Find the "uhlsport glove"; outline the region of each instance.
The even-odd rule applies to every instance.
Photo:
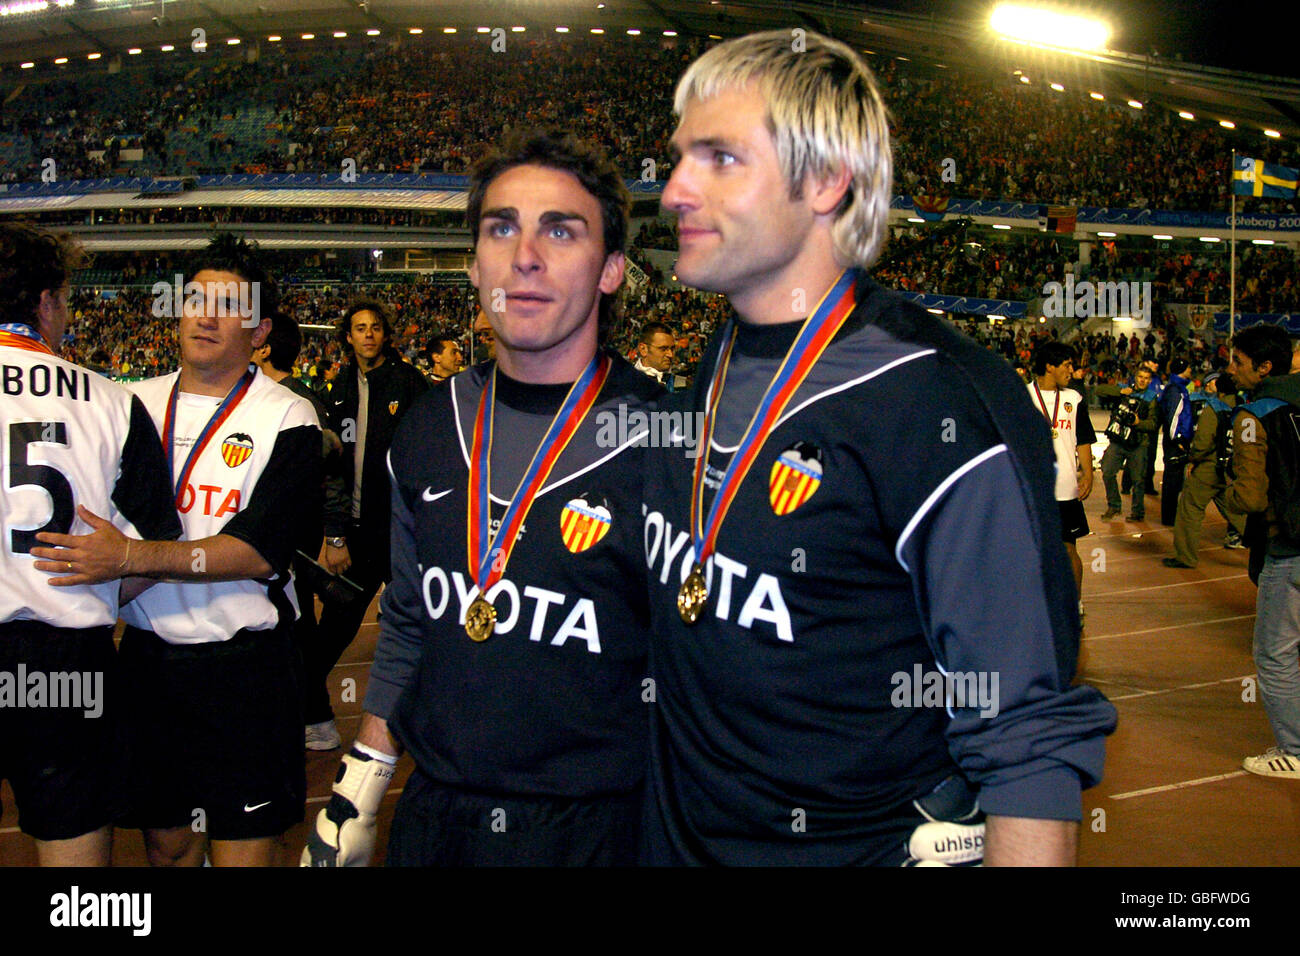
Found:
[[[330,802],[319,813],[302,855],[300,867],[363,867],[368,865],[373,852],[378,808],[394,774],[396,757],[389,762],[377,751],[364,752],[355,745],[343,758],[334,784]]]
[[[908,839],[906,847],[908,856],[904,866],[982,866],[985,832],[984,816],[974,793],[960,776],[953,775],[942,782],[928,794],[912,802],[914,807],[928,821],[917,826]]]

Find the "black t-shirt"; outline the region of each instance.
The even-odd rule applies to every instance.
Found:
[[[905,856],[892,821],[911,811],[909,802],[961,768],[991,813],[1078,819],[1080,779],[1095,783],[1114,712],[1093,688],[1069,689],[1071,665],[1058,658],[1056,631],[1067,618],[1066,588],[1045,582],[1041,556],[1060,545],[1045,421],[1035,416],[1012,369],[864,278],[858,285],[858,308],[791,400],[738,491],[711,562],[708,604],[696,624],[684,624],[675,605],[678,589],[695,558],[688,530],[692,461],[672,454],[654,456],[646,487],[645,547],[651,582],[651,664],[659,699],[652,711],[651,766],[646,835],[650,863],[851,864]],[[772,327],[740,326],[708,461],[706,510],[752,412],[799,327],[793,323]],[[972,676],[989,705],[946,708],[926,702],[920,689],[941,672]],[[719,347],[714,341],[685,408],[700,413]],[[1051,565],[1063,586],[1070,574],[1061,550]],[[1006,409],[1000,428],[985,401],[989,395]],[[1032,493],[1025,492],[1024,462],[1033,467]],[[966,375],[970,366],[986,381],[978,389]]]
[[[645,658],[648,617],[641,535],[641,492],[647,450],[608,425],[630,410],[648,410],[658,387],[617,358],[600,396],[534,500],[501,581],[489,593],[498,614],[495,632],[481,644],[469,640],[463,618],[476,590],[467,559],[468,460],[475,414],[490,365],[474,367],[435,387],[414,405],[395,435],[389,458],[393,481],[392,582],[383,596],[380,638],[364,708],[384,718],[425,775],[444,784],[484,792],[524,796],[587,797],[635,792],[644,776],[648,670]],[[569,386],[527,386],[498,375],[491,480],[494,530],[545,428],[564,400]]]

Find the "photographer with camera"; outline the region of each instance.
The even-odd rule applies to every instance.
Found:
[[[1101,516],[1101,521],[1111,520],[1121,513],[1122,503],[1116,475],[1125,468],[1132,481],[1132,509],[1126,520],[1144,521],[1144,497],[1148,440],[1157,427],[1155,404],[1157,395],[1152,387],[1150,370],[1144,367],[1135,372],[1133,387],[1099,386],[1096,391],[1099,397],[1116,396],[1120,399],[1105,430],[1110,442],[1102,458],[1101,469],[1107,500],[1107,509]]]

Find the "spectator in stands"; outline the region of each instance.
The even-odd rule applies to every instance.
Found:
[[[436,335],[429,351],[430,377],[435,383],[443,381],[461,370],[464,364],[463,355],[458,340],[443,333]]]
[[[657,322],[649,322],[642,326],[641,333],[637,349],[636,369],[654,378],[671,391],[674,377],[671,373],[676,346],[676,340],[671,330],[667,325]]]

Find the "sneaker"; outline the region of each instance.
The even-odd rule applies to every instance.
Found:
[[[1230,530],[1224,540],[1223,546],[1227,549],[1245,549],[1246,547],[1240,535]]]
[[[1126,521],[1133,522],[1144,522],[1145,520],[1144,514],[1131,513],[1126,517]]]
[[[322,751],[337,749],[341,746],[341,738],[333,719],[327,721],[305,726],[305,746],[307,750]]]
[[[1100,520],[1107,521],[1115,518],[1119,516],[1121,510],[1114,508],[1109,508],[1100,516]]]
[[[1271,747],[1262,755],[1245,758],[1243,762],[1244,769],[1252,773],[1264,776],[1300,779],[1300,756],[1288,754],[1281,751],[1276,747]]]
[[[1195,566],[1186,563],[1175,557],[1167,557],[1162,560],[1162,564],[1166,567],[1173,568],[1190,569]]]

